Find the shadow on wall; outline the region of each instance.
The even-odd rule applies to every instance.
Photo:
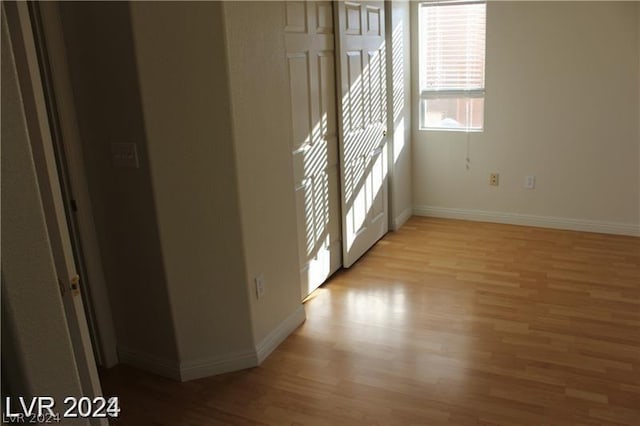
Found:
[[[177,350],[168,298],[167,279],[165,275],[148,156],[148,147],[143,116],[129,3],[107,2],[60,2],[60,10],[81,140],[85,166],[98,239],[111,301],[119,348],[156,354],[171,360],[177,360]],[[139,169],[114,169],[111,160],[111,143],[123,141],[135,142],[138,149]]]

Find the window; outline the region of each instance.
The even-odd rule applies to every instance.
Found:
[[[434,1],[419,3],[419,53],[420,125],[422,129],[458,130],[463,131],[481,131],[484,125],[485,65],[485,50],[486,6],[485,2],[473,1]]]

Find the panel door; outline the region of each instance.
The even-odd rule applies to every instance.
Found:
[[[285,12],[285,39],[290,87],[292,122],[292,152],[294,168],[301,283],[301,292],[303,299],[320,285],[341,266],[341,247],[337,129],[333,14],[332,2],[289,1],[284,4]]]
[[[339,146],[341,173],[341,191],[343,250],[343,265],[348,268],[356,261],[388,231],[387,156],[386,125],[387,117],[384,1],[341,1],[336,3],[336,19],[338,31],[337,48],[339,88],[338,95],[340,142]]]

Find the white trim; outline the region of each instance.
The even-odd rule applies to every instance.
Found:
[[[510,224],[559,229],[602,233],[633,236],[640,236],[640,224],[634,224],[610,222],[566,218],[499,212],[465,209],[430,206],[414,206],[413,213],[419,216],[446,218],[466,220]]]
[[[412,216],[414,210],[410,207],[408,207],[396,217],[393,221],[393,230],[396,231],[400,229],[408,219]]]
[[[176,380],[180,380],[180,369],[177,362],[161,358],[156,356],[120,346],[118,346],[118,357],[120,362],[140,369],[146,371]]]
[[[244,369],[259,366],[280,343],[281,343],[300,325],[305,321],[306,317],[303,305],[299,305],[297,309],[266,336],[261,342],[257,344],[254,350],[244,351],[227,354],[223,356],[203,359],[185,362],[180,363],[180,380],[187,381]]]
[[[423,7],[427,7],[445,5],[460,5],[471,4],[486,3],[486,0],[426,0],[418,2],[419,6]]]
[[[227,354],[223,356],[202,359],[180,363],[179,371],[180,381],[187,381],[245,369],[258,366],[256,352],[252,350],[248,351],[238,352]]]
[[[262,363],[280,343],[281,343],[306,320],[306,316],[304,307],[301,303],[292,314],[283,321],[256,345],[256,353],[258,364]]]
[[[149,354],[119,346],[118,351],[120,362],[166,377],[180,381],[188,381],[258,366],[298,327],[305,321],[306,317],[303,305],[299,305],[293,313],[282,322],[251,350],[235,352],[216,357],[206,358],[183,362],[179,362],[165,359]]]

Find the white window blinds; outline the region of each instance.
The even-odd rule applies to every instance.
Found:
[[[420,86],[423,98],[459,96],[479,97],[484,95],[485,67],[485,26],[486,6],[484,2],[437,1],[421,3],[420,8]]]

